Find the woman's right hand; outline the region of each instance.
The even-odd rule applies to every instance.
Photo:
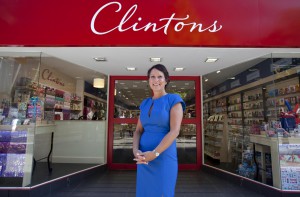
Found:
[[[134,155],[135,157],[136,158],[132,159],[136,161],[136,164],[147,164],[149,163],[145,161],[145,157],[142,152],[143,151],[138,150],[134,152]]]

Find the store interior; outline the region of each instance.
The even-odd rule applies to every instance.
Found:
[[[300,110],[299,106],[300,90],[300,75],[299,71],[300,67],[300,54],[270,54],[269,58],[263,57],[255,65],[249,66],[238,66],[239,73],[222,82],[215,83],[215,81],[210,79],[218,78],[219,73],[228,72],[235,67],[220,70],[210,74],[203,76],[203,87],[206,83],[208,88],[204,91],[203,106],[204,156],[204,163],[235,174],[272,186],[286,190],[300,190],[299,178],[300,160],[300,139],[299,120]]]
[[[234,174],[284,190],[300,190],[300,179],[296,181],[288,177],[300,176],[300,126],[299,116],[300,90],[300,53],[269,53],[231,66],[210,68],[213,72],[206,73],[201,78],[202,103],[196,103],[196,86],[194,80],[175,80],[171,82],[169,92],[180,94],[188,106],[183,118],[191,119],[190,123],[183,124],[177,140],[179,164],[196,163],[198,154],[196,146],[196,125],[192,122],[198,106],[201,112],[202,126],[203,163]],[[25,187],[37,185],[57,178],[101,165],[107,163],[108,115],[108,75],[87,67],[74,64],[65,60],[42,53],[18,53],[8,55],[0,55],[0,98],[1,102],[0,115],[0,187]],[[152,96],[145,79],[133,80],[127,79],[114,80],[114,118],[116,122],[113,129],[113,163],[133,163],[131,156],[132,132],[136,125],[130,120],[139,116],[139,103],[146,97]],[[123,124],[122,119],[127,120]]]
[[[106,138],[105,134],[107,111],[107,76],[101,73],[86,68],[71,64],[63,60],[40,53],[15,53],[15,56],[1,56],[0,63],[0,76],[1,80],[0,87],[0,98],[1,102],[0,113],[0,157],[0,164],[1,168],[0,183],[1,187],[26,187],[39,184],[105,163],[106,148],[104,146]],[[103,144],[100,150],[97,150],[98,144]]]

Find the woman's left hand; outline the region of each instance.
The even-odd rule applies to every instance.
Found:
[[[149,164],[147,163],[153,160],[157,157],[155,155],[152,151],[146,151],[148,152],[143,152],[138,155],[138,157],[137,157],[133,160],[138,161],[135,163],[140,164]]]

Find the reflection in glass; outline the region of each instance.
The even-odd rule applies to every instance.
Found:
[[[133,133],[135,130],[136,124],[115,124],[114,127],[113,155],[113,163],[134,163],[133,158],[132,149],[132,145]],[[196,150],[196,126],[192,124],[185,124],[181,126],[180,134],[176,140],[177,145],[178,157],[179,164],[191,164],[196,163],[196,157],[197,159]]]
[[[139,106],[143,99],[153,96],[149,88],[148,87],[148,81],[144,80],[117,80],[115,83],[115,94],[114,101],[115,105],[114,114],[114,118],[137,118],[139,115]]]
[[[139,115],[139,105],[144,99],[152,96],[152,92],[148,86],[148,80],[117,80],[115,83],[115,95],[114,99],[115,105],[114,114],[114,118],[137,118]],[[167,87],[166,91],[169,93],[175,93],[179,94],[186,103],[187,104],[187,108],[184,115],[184,118],[196,118],[195,105],[195,81],[179,81],[171,81]]]
[[[182,124],[181,127],[180,133],[176,140],[177,146],[178,156],[178,160],[179,164],[195,164],[197,160],[196,138],[196,125],[192,124]]]
[[[145,99],[152,96],[147,80],[117,80],[115,83],[115,100],[114,118],[139,118],[139,104]],[[113,155],[113,163],[134,163],[132,160],[132,133],[135,129],[135,124],[129,124],[125,121],[121,124],[114,124],[114,132]],[[178,153],[179,164],[196,164],[196,126],[193,124],[182,124],[180,134],[177,139]],[[169,83],[167,87],[167,92],[179,94],[183,99],[187,105],[186,110],[184,113],[184,118],[196,118],[195,99],[195,81],[190,81],[176,80]]]
[[[124,123],[122,124],[115,124],[114,127],[114,131],[113,150],[113,163],[135,163],[133,160],[132,146],[133,138],[133,132],[135,131],[136,125],[134,124],[128,124]]]

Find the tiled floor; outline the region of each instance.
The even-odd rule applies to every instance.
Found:
[[[52,171],[53,172],[49,173],[48,168],[48,166],[46,162],[37,162],[32,174],[31,186],[32,186],[43,183],[47,181],[62,177],[63,176],[73,173],[90,168],[96,166],[95,164],[79,164],[57,163],[51,164]]]
[[[179,171],[176,189],[176,197],[213,197],[229,197],[248,196],[250,197],[263,196],[263,195],[247,189],[238,185],[231,183],[224,179],[208,173],[201,171]],[[76,186],[73,186],[72,189],[65,190],[51,196],[63,197],[67,196],[78,197],[135,197],[135,181],[136,171],[106,171],[98,174],[91,176],[86,180],[84,180]]]

